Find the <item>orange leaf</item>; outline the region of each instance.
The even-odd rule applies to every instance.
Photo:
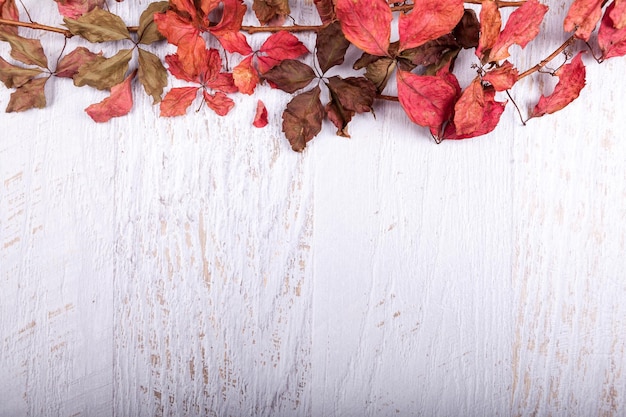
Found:
[[[58,8],[60,14],[67,18],[76,19],[90,11],[94,9],[96,6],[101,7],[105,4],[105,0],[56,0]]]
[[[543,5],[536,0],[528,0],[511,14],[508,19],[504,29],[500,34],[489,55],[489,61],[497,61],[508,58],[510,55],[508,49],[511,45],[516,44],[523,48],[533,39],[539,34],[539,28],[544,16],[548,10],[547,6]]]
[[[611,4],[615,6],[610,12],[608,10],[604,13],[610,13],[610,17],[613,22],[615,28],[620,29],[626,28],[626,0],[616,0]]]
[[[253,126],[260,128],[265,127],[268,123],[268,113],[266,108],[264,104],[261,100],[258,100],[254,119]]]
[[[172,88],[164,97],[160,104],[160,115],[166,117],[184,115],[191,104],[197,96],[198,87],[181,87],[177,88]]]
[[[242,93],[251,95],[254,91],[259,81],[259,77],[257,72],[252,63],[253,56],[248,56],[233,69],[233,76],[234,82],[240,92]]]
[[[197,38],[200,33],[199,29],[194,26],[190,21],[183,18],[172,10],[168,10],[166,13],[154,13],[154,21],[159,32],[166,37],[169,43],[176,45],[187,43],[191,39]]]
[[[480,33],[479,44],[476,50],[476,55],[482,59],[485,53],[488,53],[497,40],[500,33],[502,22],[501,15],[498,6],[495,1],[489,0],[483,0],[480,13]]]
[[[463,16],[464,12],[463,0],[424,0],[414,3],[413,10],[408,14],[401,14],[399,20],[400,51],[420,46],[431,40],[436,39],[443,35],[450,33],[460,21]]]
[[[90,117],[95,121],[100,123],[109,121],[112,117],[119,117],[129,113],[133,105],[133,100],[131,87],[131,83],[136,73],[135,71],[121,83],[112,87],[110,96],[99,103],[90,105],[85,110]]]
[[[483,102],[484,100],[484,105],[482,114],[478,116],[481,121],[475,130],[467,133],[461,133],[457,131],[454,121],[448,124],[444,130],[443,139],[450,139],[454,140],[465,139],[487,134],[495,129],[506,106],[506,102],[499,102],[495,101],[495,90],[492,88],[488,88],[484,90]]]
[[[238,53],[245,56],[250,54],[253,52],[247,41],[247,40],[244,34],[238,31],[231,31],[227,32],[225,31],[216,36],[218,40],[224,49],[231,53]]]
[[[219,116],[224,116],[234,107],[234,103],[232,99],[222,92],[216,92],[213,96],[205,90],[203,94],[204,99],[209,108],[215,111]]]
[[[502,65],[486,73],[483,77],[483,81],[490,83],[496,91],[504,91],[509,89],[517,82],[518,76],[518,71],[509,61],[505,61]]]
[[[530,117],[540,117],[546,114],[550,114],[562,109],[578,97],[585,84],[586,71],[582,59],[583,52],[579,52],[573,60],[568,64],[564,65],[556,71],[555,75],[559,77],[559,81],[555,87],[553,93],[548,97],[542,96],[533,111]]]
[[[297,37],[290,33],[283,31],[284,32],[279,32],[272,35],[264,42],[259,51],[267,54],[268,57],[278,60],[291,59],[297,58],[305,54],[309,53],[308,49],[304,45]]]
[[[360,49],[372,55],[383,56],[388,55],[388,50],[390,41],[392,14],[391,10],[388,4],[385,0],[337,0],[336,7],[336,13],[341,25],[343,33],[348,40]]]
[[[480,77],[476,77],[468,87],[463,92],[454,107],[454,123],[456,128],[456,132],[461,135],[470,133],[478,129],[482,122],[482,116],[484,112],[485,102],[483,88],[481,82]]]
[[[570,32],[575,30],[575,37],[588,41],[591,34],[602,15],[602,10],[603,0],[574,0],[569,9],[566,17],[564,21],[564,30]]]

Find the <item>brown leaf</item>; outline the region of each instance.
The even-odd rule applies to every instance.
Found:
[[[146,93],[153,98],[153,104],[160,103],[164,88],[167,84],[167,71],[163,65],[159,57],[151,53],[140,48],[138,48],[139,56],[139,64],[138,77],[140,82],[143,86]]]
[[[80,36],[91,42],[99,42],[112,41],[126,39],[130,39],[130,34],[125,23],[120,17],[113,14],[98,7],[77,19],[64,18],[65,24],[72,34]]]
[[[600,21],[602,14],[602,6],[605,0],[574,0],[569,9],[566,17],[564,21],[564,30],[568,32],[575,31],[575,37],[588,41],[596,25]]]
[[[254,0],[253,3],[252,8],[257,18],[262,25],[272,24],[273,26],[277,26],[281,25],[285,18],[287,16],[291,13],[288,0]]]
[[[169,2],[164,1],[150,3],[148,6],[141,14],[137,33],[140,44],[150,44],[157,41],[163,40],[164,36],[159,32],[156,24],[154,21],[154,13],[164,13],[169,7]]]
[[[496,91],[504,91],[509,89],[518,81],[518,71],[509,61],[505,61],[502,65],[486,73],[483,77],[483,81],[490,83]]]
[[[324,24],[328,24],[336,20],[335,7],[335,0],[314,0],[314,2],[323,25]]]
[[[527,0],[524,4],[514,11],[509,17],[504,29],[500,34],[496,42],[493,46],[489,54],[489,61],[497,61],[505,59],[510,56],[508,49],[511,45],[516,44],[523,48],[533,39],[537,36],[542,21],[544,16],[548,10],[548,7],[538,2],[538,0]]]
[[[479,43],[475,53],[482,60],[486,57],[498,38],[500,33],[502,22],[501,15],[497,3],[492,0],[483,0],[480,13],[480,32]]]
[[[316,54],[319,66],[323,73],[324,73],[334,66],[343,64],[346,51],[351,43],[344,37],[339,22],[333,22],[333,23],[324,28],[317,33],[316,46]]]
[[[32,79],[43,72],[42,70],[33,68],[24,68],[13,65],[9,63],[0,56],[0,80],[5,84],[7,88],[17,88],[25,84]]]
[[[11,57],[27,65],[35,65],[46,69],[48,64],[47,58],[43,50],[40,40],[25,38],[18,35],[14,35],[11,33],[0,31],[0,40],[8,42],[11,46]]]
[[[20,112],[34,108],[43,108],[46,106],[45,89],[45,84],[49,78],[43,77],[32,79],[18,88],[11,94],[9,102],[6,109],[6,113],[15,112]]]
[[[348,110],[343,107],[337,97],[331,92],[331,101],[325,105],[325,110],[326,114],[329,120],[334,124],[337,129],[336,135],[343,137],[350,138],[347,128],[348,125],[355,113],[354,111]]]
[[[122,49],[115,56],[108,58],[104,58],[99,56],[89,63],[80,67],[78,72],[73,78],[75,85],[79,87],[86,85],[102,90],[109,89],[113,86],[119,84],[124,80],[132,54],[132,49]]]
[[[460,21],[454,29],[453,34],[460,46],[466,49],[478,47],[478,42],[480,30],[480,24],[474,11],[470,9],[465,9],[463,16]]]
[[[62,77],[71,78],[79,72],[79,68],[95,61],[98,57],[102,57],[102,52],[96,54],[83,47],[77,47],[76,49],[64,56],[58,63],[55,74],[58,77]]]
[[[345,36],[350,42],[363,51],[373,55],[384,56],[388,55],[388,50],[390,41],[392,14],[390,7],[386,0],[336,0],[336,11],[338,20],[340,21],[342,30]]]
[[[322,122],[324,115],[324,108],[320,100],[320,88],[317,86],[311,90],[295,96],[287,105],[282,117],[283,117],[282,129],[290,143],[294,151],[302,152],[309,141],[321,131]]]
[[[280,64],[263,74],[264,78],[271,82],[273,86],[289,93],[292,93],[307,86],[316,76],[312,68],[302,62],[295,60],[283,60]]]
[[[401,14],[399,18],[400,51],[417,47],[429,41],[451,32],[458,24],[464,14],[463,0],[422,0],[415,3],[412,11],[407,14]]]
[[[399,57],[409,60],[413,65],[420,66],[426,66],[435,65],[441,62],[449,51],[454,50],[460,50],[461,46],[452,34],[447,34],[435,39],[427,42],[421,46],[403,51],[399,55]]]
[[[99,103],[91,105],[85,109],[87,113],[95,122],[102,123],[109,121],[111,118],[123,116],[129,113],[133,105],[133,101],[131,84],[136,72],[134,72],[121,83],[112,87],[110,96]]]
[[[362,77],[349,77],[344,79],[337,76],[333,76],[328,79],[327,86],[344,108],[359,113],[369,112],[372,111],[372,106],[376,93],[376,86],[369,80]]]
[[[0,18],[10,20],[19,21],[19,13],[14,0],[0,0]],[[14,35],[18,35],[18,28],[13,26],[0,25],[0,30]]]

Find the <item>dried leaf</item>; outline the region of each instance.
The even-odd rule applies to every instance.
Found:
[[[226,116],[234,106],[234,101],[222,92],[216,92],[213,96],[204,89],[203,94],[204,100],[208,107],[215,111],[215,113],[221,116]]]
[[[149,4],[147,8],[142,13],[140,17],[139,26],[137,32],[139,43],[144,44],[150,44],[164,39],[164,35],[160,33],[157,26],[154,21],[154,17],[155,13],[163,13],[167,11],[169,7],[169,2],[165,1],[157,1]]]
[[[626,0],[615,0],[612,4],[613,6],[610,11],[607,8],[605,15],[608,13],[616,29],[622,29],[626,28]]]
[[[280,64],[263,74],[263,77],[271,82],[273,86],[289,93],[292,93],[307,86],[316,76],[312,68],[302,62],[295,60],[283,60]]]
[[[94,62],[98,57],[102,57],[102,52],[96,54],[83,47],[77,47],[76,49],[64,56],[59,62],[56,69],[55,76],[60,77],[73,78],[78,72],[80,67]]]
[[[163,65],[159,57],[151,53],[140,48],[138,48],[139,56],[139,62],[138,77],[146,93],[153,98],[153,104],[160,103],[164,88],[167,84],[167,71]]]
[[[314,2],[321,20],[324,25],[328,24],[336,20],[335,7],[335,0],[314,0]]]
[[[453,119],[457,134],[462,135],[468,134],[477,130],[480,126],[482,122],[482,116],[484,112],[485,102],[483,89],[480,77],[476,77],[462,93],[459,99],[454,106],[454,119]]]
[[[75,85],[79,87],[86,85],[102,90],[109,89],[113,86],[119,84],[124,80],[132,54],[132,49],[122,49],[115,56],[108,58],[103,58],[99,56],[91,62],[80,67],[78,73],[73,77]]]
[[[390,41],[392,14],[391,10],[388,4],[385,0],[336,0],[336,13],[341,25],[342,30],[345,36],[350,42],[363,51],[373,55],[384,56],[388,55],[388,50]]]
[[[7,88],[17,88],[25,84],[32,79],[43,72],[42,70],[33,68],[24,68],[12,65],[0,57],[0,80],[4,83]]]
[[[266,25],[270,24],[273,26],[280,26],[284,20],[291,12],[289,5],[288,0],[254,0],[253,3],[252,8],[257,18],[262,25]]]
[[[316,41],[316,54],[319,65],[323,73],[324,73],[334,66],[343,64],[346,51],[351,43],[344,37],[339,22],[334,22],[318,31]]]
[[[273,68],[280,63],[280,61],[263,55],[257,55],[257,64],[260,75],[261,74],[268,72],[269,70]]]
[[[258,100],[255,114],[253,124],[256,128],[261,128],[265,127],[268,123],[268,113],[266,108],[264,104],[261,100]]]
[[[125,39],[130,39],[130,34],[124,22],[120,17],[98,7],[77,19],[64,18],[65,24],[72,34],[80,36],[91,42],[98,42],[113,41]]]
[[[438,136],[444,123],[449,119],[452,113],[458,94],[457,88],[446,77],[438,76],[422,76],[399,70],[397,74],[398,96],[401,105],[409,117],[411,121],[422,126],[428,127],[433,135]]]
[[[240,92],[242,93],[252,95],[257,85],[260,80],[257,72],[252,63],[253,56],[249,56],[241,61],[233,70],[233,76],[234,82]]]
[[[165,56],[165,61],[168,65],[168,71],[176,78],[184,81],[193,82],[197,81],[198,76],[197,72],[189,76],[183,67],[180,61],[178,54],[173,54]]]
[[[331,100],[325,105],[325,111],[328,119],[334,124],[337,129],[336,135],[343,137],[350,138],[347,128],[348,125],[355,113],[355,112],[344,108],[337,97],[336,97],[331,90]]]
[[[449,51],[454,50],[460,50],[461,46],[452,34],[447,34],[435,39],[427,42],[421,46],[403,51],[398,56],[406,59],[416,66],[425,66],[436,65],[441,62]]]
[[[564,65],[556,71],[555,75],[559,77],[559,81],[555,87],[553,93],[549,96],[542,96],[531,114],[530,118],[540,117],[546,114],[550,114],[562,109],[578,97],[582,89],[585,85],[586,70],[582,58],[583,52],[579,52],[570,63]]]
[[[382,92],[387,84],[396,67],[396,60],[388,57],[381,57],[381,58],[367,65],[364,76],[372,82],[376,87],[378,92]]]
[[[509,89],[517,82],[518,78],[518,71],[509,61],[505,61],[502,65],[486,73],[483,77],[483,81],[490,83],[496,91],[504,91]]]
[[[282,31],[271,35],[263,44],[260,49],[260,52],[265,53],[269,57],[276,60],[295,59],[310,52],[308,50],[297,37],[290,33]]]
[[[598,44],[602,52],[602,59],[607,59],[613,57],[617,57],[626,55],[626,28],[617,29],[611,16],[616,4],[612,3],[606,10],[601,22],[600,28],[598,32]]]
[[[488,56],[489,52],[496,42],[500,34],[502,22],[501,15],[497,3],[492,0],[483,0],[480,13],[480,32],[479,43],[475,54],[482,60]]]
[[[283,119],[282,129],[290,143],[294,151],[302,152],[310,140],[320,132],[324,115],[324,108],[320,100],[320,88],[317,86],[311,90],[295,96],[287,105],[282,117]]]
[[[46,106],[45,89],[45,84],[49,78],[45,77],[32,79],[18,88],[11,94],[9,102],[6,109],[6,113],[15,112],[20,112],[35,108],[43,108]]]
[[[564,30],[568,32],[575,31],[575,37],[588,41],[596,25],[600,21],[602,14],[602,7],[604,0],[574,0],[569,9],[564,21]]]
[[[217,37],[219,37],[223,34],[229,32],[238,32],[241,28],[243,17],[246,13],[247,7],[243,4],[242,0],[222,0],[223,8],[221,20],[217,25],[210,27],[210,32]]]
[[[177,88],[172,88],[163,98],[160,104],[160,116],[164,117],[168,117],[184,115],[186,113],[187,109],[192,103],[196,97],[199,87],[179,87]]]
[[[523,48],[539,34],[540,25],[546,12],[548,11],[548,7],[539,3],[538,0],[528,0],[510,15],[504,29],[500,34],[497,41],[493,46],[489,54],[489,61],[497,61],[505,59],[510,56],[508,49],[511,45],[516,44]]]
[[[200,30],[189,21],[183,18],[173,10],[168,10],[164,13],[157,13],[153,15],[153,20],[157,27],[158,32],[165,36],[168,42],[174,45],[186,44],[200,36]]]
[[[57,4],[59,12],[61,15],[67,18],[76,19],[92,10],[96,7],[101,7],[105,4],[105,0],[54,0]]]
[[[95,122],[102,123],[109,121],[111,118],[123,116],[129,113],[133,105],[133,101],[131,84],[135,74],[134,72],[121,83],[112,87],[110,96],[99,103],[91,105],[85,109],[87,113]]]
[[[449,139],[454,140],[465,139],[484,135],[494,130],[498,123],[507,103],[495,101],[495,90],[491,88],[487,88],[484,92],[484,103],[483,112],[481,116],[481,122],[475,131],[463,134],[458,132],[453,121],[446,125],[443,136],[444,139]]]
[[[457,25],[463,16],[464,12],[463,0],[423,0],[414,4],[413,9],[410,13],[400,15],[399,22],[400,51],[417,47],[431,40],[436,39],[443,35],[450,33]]]
[[[247,40],[244,34],[238,31],[233,31],[229,32],[222,32],[216,36],[218,40],[224,49],[231,53],[238,53],[244,56],[251,54],[253,52],[247,41]]]
[[[454,29],[453,34],[460,46],[465,49],[473,48],[477,47],[480,33],[480,24],[474,11],[470,9],[465,9],[463,16],[460,21]]]
[[[239,91],[235,84],[233,74],[223,72],[216,75],[217,76],[211,80],[207,81],[207,86],[215,90],[219,90],[226,93],[235,93]]]
[[[40,40],[34,39],[24,38],[18,35],[14,35],[11,33],[0,31],[0,40],[7,41],[11,46],[11,57],[27,65],[35,65],[46,69],[48,64],[47,58],[43,50]]]
[[[344,108],[358,113],[371,112],[373,103],[376,94],[376,86],[369,80],[362,77],[354,77],[342,78],[337,76],[333,76],[328,79],[327,85],[329,89],[339,101]]]
[[[19,13],[14,0],[0,0],[0,18],[10,20],[19,21]],[[18,35],[18,28],[13,26],[0,25],[0,30],[14,35]]]

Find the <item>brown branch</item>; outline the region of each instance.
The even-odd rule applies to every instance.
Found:
[[[74,36],[69,30],[50,26],[44,25],[37,23],[32,23],[12,20],[6,19],[0,19],[0,25],[4,25],[18,27],[23,27],[32,29],[41,30],[62,34],[68,38]]]
[[[565,50],[569,46],[576,40],[575,35],[571,35],[563,44],[547,57],[539,63],[531,68],[525,71],[518,76],[518,80],[519,80],[536,72],[541,69]]]
[[[328,26],[326,25],[317,25],[313,26],[299,25],[294,25],[292,26],[269,26],[265,27],[251,26],[242,26],[240,30],[252,34],[266,32],[273,33],[285,31],[288,32],[316,32]]]
[[[399,102],[399,98],[395,96],[392,96],[379,94],[377,96],[376,94],[376,99]]]

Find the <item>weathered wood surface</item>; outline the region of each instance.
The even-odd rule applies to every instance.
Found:
[[[571,107],[522,127],[511,105],[495,133],[477,140],[434,144],[391,103],[379,104],[376,118],[359,116],[350,128],[351,140],[337,138],[328,124],[302,155],[291,152],[280,131],[279,110],[289,98],[264,88],[260,93],[272,113],[269,127],[259,130],[250,126],[256,100],[241,96],[234,115],[219,119],[203,109],[179,119],[161,119],[137,86],[136,107],[131,115],[103,125],[93,123],[81,110],[106,95],[58,81],[49,87],[50,107],[42,111],[0,115],[3,131],[0,146],[0,416],[431,416],[543,416],[590,415],[617,416],[626,414],[626,309],[625,252],[626,236],[626,148],[623,115],[625,61],[618,59],[588,68],[588,87]],[[547,94],[554,82],[544,75],[529,78],[513,92],[523,110],[537,101],[541,82]],[[545,37],[530,45],[520,68],[538,62],[555,43]],[[45,21],[48,4],[33,11],[35,20]],[[6,106],[9,92],[2,86],[0,108]],[[298,20],[311,19],[310,9],[304,7]],[[567,2],[558,2],[552,26]],[[58,38],[50,35],[44,41],[53,46]],[[114,5],[119,11],[131,8],[122,3]]]

